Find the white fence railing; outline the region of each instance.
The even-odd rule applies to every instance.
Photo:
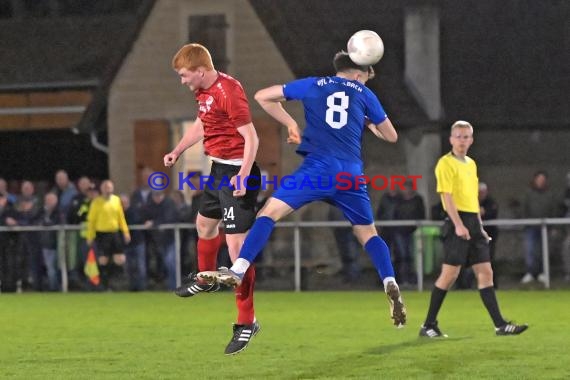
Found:
[[[570,225],[570,218],[545,218],[541,219],[502,219],[487,221],[483,224],[490,226],[514,227],[541,226],[542,242],[542,257],[545,279],[545,288],[549,289],[551,285],[548,227],[559,225]],[[280,222],[276,224],[276,228],[293,228],[294,291],[301,291],[301,261],[302,257],[301,228],[325,228],[350,226],[350,222],[344,221],[293,221],[291,222]],[[59,225],[50,227],[38,226],[18,226],[10,227],[0,226],[0,233],[7,232],[58,231],[58,241],[68,241],[64,238],[67,231],[80,231],[80,227],[76,225]],[[179,223],[177,224],[165,224],[155,228],[174,230],[176,256],[176,282],[179,286],[181,282],[181,242],[180,233],[182,229],[194,229],[196,224]],[[393,227],[414,226],[418,227],[431,226],[442,226],[443,222],[427,220],[407,220],[405,221],[378,221],[374,223],[378,227]],[[416,268],[418,279],[418,291],[422,291],[424,287],[423,269],[424,263],[424,248],[422,243],[423,239],[418,239],[418,245],[416,249]],[[58,261],[61,272],[61,287],[63,292],[67,292],[68,288],[67,267],[65,249],[58,249],[59,254]],[[140,225],[128,226],[133,230],[149,230],[149,228]]]

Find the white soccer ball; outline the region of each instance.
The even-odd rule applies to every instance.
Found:
[[[352,61],[359,65],[374,65],[381,59],[384,53],[384,45],[382,40],[376,32],[369,30],[360,30],[351,36],[347,44],[347,51]]]

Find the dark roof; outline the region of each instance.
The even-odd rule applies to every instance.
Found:
[[[98,82],[105,72],[120,53],[120,48],[124,47],[136,26],[136,17],[125,15],[119,16],[101,16],[94,18],[81,18],[77,17],[63,18],[46,18],[15,20],[4,20],[0,22],[3,38],[0,39],[0,86],[16,88],[20,85],[28,85],[33,83]]]
[[[443,125],[458,119],[466,119],[478,124],[522,126],[557,126],[570,124],[570,109],[567,98],[570,91],[570,2],[563,0],[502,0],[423,1],[359,0],[346,1],[320,0],[292,0],[277,2],[270,0],[249,0],[296,76],[322,75],[330,74],[332,67],[331,60],[334,53],[345,46],[348,36],[359,29],[373,29],[383,37],[386,48],[385,56],[376,66],[379,76],[368,84],[379,96],[392,120],[403,126],[422,125],[427,122],[427,118],[414,99],[404,83],[404,44],[403,23],[405,6],[431,4],[440,7],[441,37],[441,83],[444,114]]]
[[[0,29],[3,33],[0,42],[0,91],[9,91],[69,88],[92,88],[95,92],[94,100],[84,117],[92,121],[97,118],[106,102],[107,91],[124,58],[128,53],[153,5],[155,0],[142,0],[135,11],[116,14],[98,14],[87,17],[83,16],[70,16],[0,19]]]

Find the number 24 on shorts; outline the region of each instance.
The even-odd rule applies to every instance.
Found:
[[[235,220],[234,212],[234,208],[233,206],[229,208],[224,208],[224,214],[223,219],[224,221],[231,220]]]

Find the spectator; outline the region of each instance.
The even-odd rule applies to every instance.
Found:
[[[147,271],[146,264],[144,235],[142,230],[131,230],[131,241],[125,246],[126,262],[126,270],[129,287],[129,291],[144,291],[147,287]],[[144,222],[141,210],[130,205],[130,199],[126,194],[122,194],[120,197],[125,216],[126,221],[129,226],[136,225],[140,225]]]
[[[146,206],[150,202],[150,197],[151,189],[148,182],[150,177],[155,171],[151,168],[146,166],[141,169],[140,174],[139,180],[140,184],[138,188],[134,190],[131,196],[130,203],[131,207],[134,207],[140,210]]]
[[[396,207],[399,202],[401,198],[401,195],[398,188],[394,186],[394,189],[391,189],[385,192],[381,197],[378,209],[377,210],[376,218],[381,221],[390,221],[394,220]],[[385,241],[391,253],[395,249],[394,227],[380,227],[380,234]]]
[[[354,282],[360,277],[361,269],[358,260],[360,249],[359,244],[354,235],[351,226],[344,227],[333,227],[333,233],[342,263],[341,274],[345,282]],[[328,219],[332,221],[345,221],[343,213],[340,209],[334,206],[329,205]]]
[[[564,280],[566,283],[570,283],[570,226],[566,225],[566,235],[563,241],[562,248],[562,256],[564,275]],[[563,195],[562,205],[562,216],[566,218],[570,218],[570,172],[568,172],[566,176],[566,188]]]
[[[55,175],[55,186],[50,190],[58,196],[58,203],[59,223],[63,224],[67,224],[67,218],[73,199],[77,193],[77,190],[75,186],[69,179],[68,173],[64,170],[58,170]],[[79,282],[79,275],[76,269],[77,265],[77,244],[78,237],[76,231],[65,231],[65,239],[58,247],[59,254],[63,255],[66,259],[71,288],[73,289]]]
[[[151,167],[145,166],[140,169],[138,178],[139,186],[132,192],[130,200],[130,206],[137,210],[137,212],[143,215],[147,206],[150,201],[150,194],[152,189],[150,188],[149,181],[150,176],[155,172]],[[162,266],[162,261],[158,256],[158,249],[154,244],[150,231],[143,231],[145,255],[147,262],[146,266],[148,275],[149,276],[158,280],[162,280],[162,276],[161,274],[164,270]]]
[[[165,196],[163,191],[153,191],[151,193],[151,201],[147,206],[145,215],[144,216],[146,228],[152,228],[151,235],[158,249],[159,255],[162,259],[166,272],[167,286],[170,291],[176,289],[176,273],[174,233],[172,229],[157,229],[163,224],[177,223],[177,212],[175,202],[170,198]]]
[[[13,205],[15,204],[17,200],[16,196],[10,193],[9,194],[7,183],[5,179],[0,177],[0,195],[4,196],[6,198],[7,202],[8,203]]]
[[[18,258],[18,251],[17,247],[18,241],[18,232],[0,232],[0,290],[3,292],[15,292],[17,288]],[[13,226],[17,225],[16,216],[16,212],[12,203],[10,202],[6,192],[0,194],[0,227]]]
[[[47,271],[48,281],[48,289],[51,291],[57,291],[59,288],[57,254],[57,231],[53,230],[45,230],[40,232],[40,241],[43,263]],[[57,206],[58,199],[56,194],[52,193],[47,193],[44,198],[44,205],[37,219],[37,224],[48,227],[56,225],[60,223]]]
[[[192,246],[195,240],[191,238],[194,231],[194,229],[184,228],[179,229],[180,237],[180,242],[181,248],[180,253],[182,272],[187,273],[192,271],[190,262],[192,257],[196,257],[190,254],[195,252],[195,250]],[[176,206],[177,214],[177,222],[182,223],[194,223],[195,215],[193,220],[192,207],[189,203],[187,203],[183,191],[175,191],[170,194],[170,196]]]
[[[170,195],[170,197],[176,206],[178,216],[177,220],[182,223],[192,223],[192,208],[191,204],[187,203],[185,197],[184,193],[181,191],[173,191]]]
[[[36,212],[40,210],[40,204],[39,199],[35,193],[35,186],[31,181],[25,180],[21,184],[20,196],[17,199],[17,203],[28,201],[32,202],[32,210]]]
[[[556,204],[555,199],[548,187],[548,176],[546,171],[540,170],[535,173],[529,188],[525,194],[523,202],[523,218],[543,218],[555,216]],[[521,280],[521,284],[526,284],[531,282],[536,279],[541,282],[545,282],[542,265],[542,243],[541,226],[525,226],[525,253],[526,273]]]
[[[18,250],[19,254],[18,259],[18,281],[23,285],[31,284],[34,290],[42,290],[42,272],[43,260],[41,256],[41,248],[39,244],[39,239],[38,232],[30,231],[18,232]],[[21,185],[21,195],[18,197],[16,205],[16,220],[18,226],[31,226],[35,224],[39,211],[39,202],[34,193],[35,191],[33,184],[29,181],[23,181]]]
[[[413,235],[417,227],[415,226],[403,226],[399,227],[395,227],[393,231],[395,246],[393,253],[394,257],[395,271],[397,273],[398,281],[401,285],[407,285],[416,283],[416,276],[413,267],[413,258],[414,254],[413,245]],[[425,219],[425,206],[423,200],[414,188],[412,181],[406,181],[398,203],[396,205],[394,212],[394,220],[421,220]]]
[[[130,232],[127,225],[119,196],[113,194],[114,190],[114,186],[113,182],[109,180],[104,180],[100,187],[101,195],[97,197],[93,200],[89,209],[87,221],[88,225],[87,240],[88,245],[95,243],[95,250],[99,267],[101,280],[101,290],[108,287],[111,268],[109,265],[109,258],[112,257],[113,263],[117,266],[121,266],[125,263],[124,244],[130,243]]]
[[[196,223],[196,220],[200,206],[204,193],[201,187],[199,178],[202,176],[202,172],[197,172],[190,180],[194,188],[190,192],[189,204],[190,206],[190,215],[188,215],[189,223]],[[189,264],[184,264],[186,270],[182,273],[189,273],[198,270],[197,259],[198,255],[197,250],[198,236],[196,227],[188,231],[188,245],[190,248],[188,257],[183,261]],[[223,229],[220,226],[219,231],[223,233]],[[221,239],[223,245],[223,239]]]
[[[58,198],[58,208],[60,215],[60,221],[65,222],[67,217],[68,211],[71,205],[73,197],[78,193],[73,183],[69,181],[68,173],[64,170],[58,170],[55,175],[55,185],[51,192],[57,194]]]
[[[72,225],[80,225],[82,228],[78,231],[67,231],[67,235],[75,235],[72,237],[70,236],[69,241],[76,241],[75,250],[70,250],[76,253],[73,257],[69,257],[69,261],[68,265],[70,282],[70,288],[81,287],[85,282],[83,271],[89,249],[86,239],[87,233],[87,217],[89,206],[94,194],[95,186],[91,180],[87,176],[83,176],[78,179],[77,184],[78,193],[72,199],[66,218],[66,223]]]
[[[430,216],[431,214],[431,220],[444,221],[447,216],[447,215],[443,207],[443,205],[441,201],[439,201],[431,207],[431,211]]]

